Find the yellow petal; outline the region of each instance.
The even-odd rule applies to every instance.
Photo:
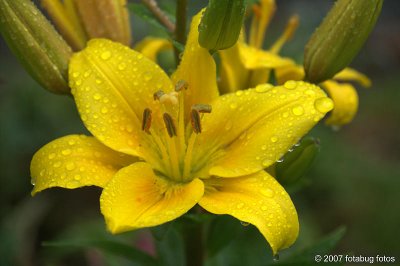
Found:
[[[201,18],[202,12],[200,12],[195,16],[193,17],[189,34],[182,59],[177,71],[173,74],[172,79],[176,83],[180,80],[185,80],[189,86],[185,94],[185,102],[186,114],[188,114],[191,106],[195,104],[207,104],[209,103],[218,96],[218,92],[216,74],[216,66],[213,58],[208,51],[200,46],[198,42],[198,28]]]
[[[249,70],[245,68],[241,60],[239,51],[239,47],[237,44],[232,47],[224,50],[220,50],[219,53],[221,59],[220,80],[220,89],[223,94],[227,93],[245,89],[250,88],[247,86],[249,77]]]
[[[341,126],[350,123],[353,119],[357,111],[358,107],[358,95],[355,89],[351,84],[345,83],[338,83],[334,81],[330,80],[323,83],[322,85],[334,102],[335,107],[332,111],[330,115],[325,122],[328,125]]]
[[[166,39],[162,38],[146,37],[136,45],[134,49],[138,51],[150,59],[155,62],[157,61],[157,55],[161,52],[165,50],[172,50],[172,44]]]
[[[299,80],[297,81],[303,80],[305,75],[304,68],[301,66],[297,65],[293,62],[292,64],[284,67],[275,69],[275,75],[278,85],[283,85],[286,81],[291,80]]]
[[[291,246],[297,238],[299,230],[299,226],[297,214],[294,206],[289,196],[284,189],[274,178],[264,171],[259,172],[248,176],[232,179],[216,178],[205,180],[205,194],[199,203],[203,208],[212,213],[219,214],[228,214],[244,222],[252,224],[258,228],[270,245],[274,254],[280,250]]]
[[[70,84],[81,118],[90,132],[106,145],[115,150],[137,156],[145,157],[150,150],[148,141],[149,135],[140,130],[144,108],[149,108],[157,115],[153,115],[152,128],[158,129],[164,127],[159,109],[159,104],[153,100],[153,93],[161,89],[167,92],[172,91],[172,84],[167,75],[152,61],[141,54],[118,43],[103,39],[96,39],[89,42],[87,48],[72,57],[69,72]]]
[[[235,177],[253,173],[268,167],[276,161],[318,122],[325,114],[333,108],[332,102],[319,87],[303,82],[288,81],[284,86],[273,87],[269,84],[260,85],[256,88],[225,95],[222,96],[212,104],[213,109],[211,114],[207,114],[202,120],[203,132],[198,135],[193,154],[194,169],[206,169],[210,166],[209,174],[225,177]]]
[[[73,2],[67,0],[64,4],[57,0],[41,0],[42,7],[46,10],[59,31],[60,31],[65,40],[72,46],[74,50],[79,50],[83,49],[87,41],[87,37],[82,27],[82,26],[76,18],[76,11],[72,12],[71,11],[74,7]]]
[[[371,86],[371,80],[365,75],[361,73],[354,69],[350,68],[346,68],[343,70],[335,75],[333,79],[341,81],[354,81],[358,82],[362,86],[367,88]]]
[[[238,43],[239,48],[240,56],[242,62],[246,68],[251,69],[267,68],[272,69],[287,66],[292,64],[292,60],[287,58],[281,57],[273,53],[252,47],[247,45],[243,43]]]
[[[102,212],[105,217],[108,229],[113,233],[118,233],[139,228],[154,226],[162,224],[172,220],[184,214],[196,204],[202,196],[204,192],[204,185],[202,181],[198,179],[194,179],[189,183],[176,183],[155,175],[155,174],[148,163],[136,163],[122,169],[115,175],[104,189],[100,199]]]
[[[268,26],[275,12],[276,8],[275,0],[261,0],[259,5],[253,5],[254,16],[253,17],[252,24],[250,30],[250,37],[249,44],[257,48],[261,48],[264,41],[265,34]]]
[[[84,186],[95,186],[104,187],[113,175],[121,168],[135,161],[134,157],[121,154],[110,149],[102,144],[94,138],[81,135],[70,135],[55,140],[42,147],[33,157],[31,164],[31,170],[32,182],[35,186],[32,192],[32,195],[45,189],[53,187],[61,187],[71,189]]]

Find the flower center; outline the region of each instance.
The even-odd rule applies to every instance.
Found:
[[[204,104],[197,104],[190,107],[189,114],[185,114],[185,92],[188,88],[187,82],[181,80],[175,85],[175,90],[169,93],[165,93],[161,90],[154,93],[154,99],[160,103],[160,109],[162,113],[162,119],[165,127],[159,132],[151,126],[152,118],[152,111],[148,108],[144,109],[142,120],[142,130],[151,135],[156,147],[158,148],[163,167],[161,174],[173,180],[180,182],[188,182],[194,178],[192,171],[192,154],[197,135],[201,133],[202,129],[201,121],[203,114],[211,112],[211,106]]]

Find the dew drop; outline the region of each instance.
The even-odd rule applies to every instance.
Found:
[[[61,166],[61,162],[55,162],[53,165],[54,168],[57,168]]]
[[[232,128],[233,124],[232,121],[228,121],[225,125],[225,130],[228,131]]]
[[[284,84],[284,87],[287,89],[295,89],[297,87],[297,83],[295,81],[289,80],[290,81],[286,81]]]
[[[118,69],[120,70],[124,70],[126,68],[126,64],[124,63],[122,63],[118,65]]]
[[[267,149],[267,145],[262,145],[261,148],[261,150],[265,150],[264,151]]]
[[[262,165],[265,167],[269,166],[269,165],[273,164],[273,161],[269,159],[266,159],[262,161]]]
[[[302,106],[295,106],[297,107],[293,107],[292,110],[293,114],[297,116],[300,116],[304,114],[304,110]]]
[[[237,208],[240,209],[244,207],[244,203],[239,203],[238,205],[237,203]]]
[[[322,113],[325,113],[333,109],[334,105],[333,102],[330,98],[324,97],[322,97],[315,100],[314,105],[317,110]]]
[[[263,205],[262,207],[261,205],[261,210],[264,211],[265,211],[269,208],[267,206]]]
[[[101,110],[101,111],[102,114],[106,114],[108,111],[109,110],[105,107],[104,106]]]
[[[236,109],[238,105],[236,104],[238,103],[231,103],[230,106],[231,109]]]
[[[270,198],[274,196],[275,192],[274,194],[274,191],[268,188],[263,188],[265,189],[261,189],[260,192],[261,194],[267,197],[271,197]]]
[[[99,93],[95,93],[97,94],[94,94],[93,99],[97,100],[101,99],[101,95]]]
[[[279,255],[277,252],[273,257],[274,262],[275,261],[279,261]]]
[[[66,169],[70,171],[71,171],[75,168],[75,164],[72,162],[70,162],[66,164]]]
[[[54,153],[50,153],[48,156],[49,159],[54,159],[56,156],[56,154]]]
[[[144,78],[146,81],[150,81],[152,78],[152,76],[150,72],[145,72],[144,74]]]
[[[81,180],[81,176],[80,175],[76,175],[75,174],[74,179],[77,181]]]
[[[101,58],[104,60],[108,60],[111,56],[111,52],[110,51],[106,51],[101,54]]]
[[[243,226],[247,226],[250,224],[248,222],[240,221],[241,225]]]
[[[271,142],[276,143],[278,140],[279,139],[275,136],[273,136],[270,138]]]
[[[64,151],[63,149],[61,153],[66,156],[71,154],[71,150],[69,149],[65,149]]]
[[[239,96],[240,96],[244,93],[243,92],[242,90],[238,90],[237,92],[236,90],[236,95]]]

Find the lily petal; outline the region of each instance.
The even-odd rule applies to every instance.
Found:
[[[172,46],[171,42],[166,39],[162,38],[146,37],[136,45],[134,49],[138,51],[150,59],[155,62],[157,61],[157,56],[161,51],[168,50],[172,50]]]
[[[35,186],[32,192],[32,195],[45,189],[53,187],[61,187],[71,189],[84,186],[95,186],[104,187],[115,173],[121,168],[136,161],[135,157],[128,156],[114,151],[102,144],[94,138],[81,135],[70,135],[55,140],[42,147],[33,157],[31,164],[31,170],[32,182]]]
[[[202,198],[199,203],[203,208],[212,213],[217,214],[228,214],[244,222],[251,223],[257,227],[269,243],[274,254],[280,250],[288,247],[293,244],[298,235],[299,229],[298,217],[294,206],[289,196],[284,189],[274,178],[264,171],[257,172],[259,173],[233,179],[215,178],[205,180],[205,194]]]
[[[213,58],[208,51],[200,46],[198,42],[198,38],[199,34],[198,30],[198,26],[200,22],[203,10],[196,15],[193,17],[188,38],[180,65],[172,77],[172,80],[176,83],[180,80],[184,80],[188,83],[189,87],[185,94],[185,106],[186,110],[185,113],[188,114],[191,106],[195,104],[207,104],[219,96],[216,80],[216,66]]]
[[[351,68],[346,68],[334,76],[333,80],[346,81],[355,81],[359,83],[362,86],[366,88],[370,87],[371,85],[371,81],[367,76],[356,70]]]
[[[113,233],[118,233],[139,228],[154,226],[170,221],[184,214],[196,204],[204,194],[204,185],[202,181],[198,179],[194,179],[189,183],[175,183],[159,176],[155,175],[150,165],[146,163],[136,163],[122,169],[115,175],[104,189],[100,199],[102,212],[105,217],[108,229]]]
[[[249,46],[244,43],[238,43],[240,55],[241,60],[245,67],[249,69],[254,69],[265,68],[272,69],[287,66],[292,64],[292,60],[280,56],[270,52],[259,49]]]
[[[350,123],[353,119],[358,109],[358,95],[356,90],[351,84],[347,83],[339,83],[331,80],[323,83],[322,85],[334,102],[335,106],[330,115],[325,122],[328,125],[341,126]]]
[[[269,84],[260,85],[255,88],[221,96],[212,105],[213,111],[202,119],[203,132],[198,135],[194,151],[194,164],[209,170],[209,174],[224,177],[236,177],[253,173],[268,167],[280,158],[293,145],[315,125],[325,114],[333,108],[333,103],[319,87],[303,82],[289,81],[283,86],[274,87]],[[210,165],[202,165],[206,160]]]
[[[88,130],[98,139],[106,145],[115,150],[137,156],[145,157],[148,150],[148,135],[141,130],[142,115],[145,108],[150,108],[157,116],[153,117],[152,128],[158,129],[163,128],[163,124],[159,105],[153,99],[154,92],[161,89],[167,92],[172,91],[172,83],[166,74],[152,61],[141,54],[118,43],[103,39],[94,39],[88,43],[88,47],[81,52],[75,54],[72,58],[70,64],[70,86],[81,117]]]
[[[241,60],[240,55],[238,43],[234,45],[234,46],[228,49],[218,51],[221,58],[220,86],[221,92],[225,94],[225,93],[234,92],[241,89],[246,89],[248,88],[247,84],[249,79],[249,70],[245,68]]]
[[[281,68],[277,68],[275,71],[275,76],[278,84],[281,85],[285,83],[286,81],[291,80],[303,80],[305,76],[304,68],[301,66],[297,65],[293,62],[292,64]]]

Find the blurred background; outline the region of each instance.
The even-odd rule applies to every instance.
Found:
[[[293,249],[309,246],[327,234],[342,226],[347,228],[345,235],[332,254],[379,255],[395,256],[400,261],[400,245],[398,239],[400,235],[400,63],[400,1],[384,1],[382,13],[375,28],[366,44],[350,66],[368,75],[374,81],[371,89],[358,88],[360,99],[359,113],[351,124],[335,131],[321,123],[309,134],[321,140],[321,151],[309,174],[310,184],[301,190],[293,193],[292,197],[298,211],[301,227],[300,236]],[[42,243],[92,234],[108,237],[99,208],[100,189],[92,187],[73,190],[51,189],[43,192],[32,198],[29,168],[32,156],[43,145],[61,136],[77,133],[88,133],[80,120],[72,98],[54,95],[41,88],[23,69],[12,55],[2,39],[0,40],[0,265],[124,265],[118,258],[111,259],[96,249],[79,248],[69,249],[46,246]],[[282,54],[294,58],[301,64],[304,46],[314,29],[335,1],[303,0],[277,1],[278,9],[268,29],[266,44],[272,43],[281,32],[290,16],[295,13],[300,15],[300,25],[292,41],[284,47]],[[239,242],[251,239],[252,250],[245,254],[261,254],[255,265],[267,265],[262,254],[269,252],[263,239],[253,228],[240,226],[238,235],[226,250],[236,250]],[[133,39],[135,43],[149,33],[159,35],[159,31],[131,13]],[[146,229],[139,232],[124,234],[120,238],[146,247]],[[239,265],[240,259],[233,257],[229,259],[216,259],[209,265]],[[202,0],[190,5],[190,14],[198,12],[208,1]],[[173,1],[159,1],[168,9],[173,10]]]

